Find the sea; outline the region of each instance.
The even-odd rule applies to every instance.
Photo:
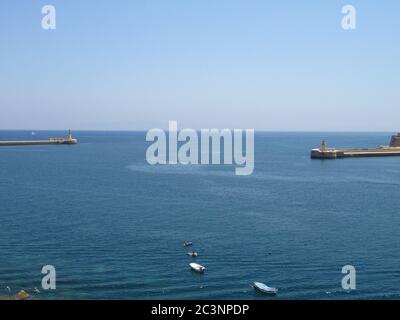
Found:
[[[73,135],[80,141],[77,145],[55,145],[12,147],[0,147],[0,295],[14,294],[23,289],[36,299],[251,299],[400,299],[400,157],[310,160],[310,150],[326,140],[329,147],[373,147],[388,144],[391,133],[255,132],[255,172],[248,176],[235,175],[235,165],[148,165],[145,156],[149,143],[145,139],[145,132],[121,132],[77,131]],[[33,136],[31,131],[0,131],[0,140],[44,139],[65,136],[66,132],[39,131]],[[47,265],[55,266],[56,274],[56,290],[42,290],[42,268]],[[276,298],[259,294],[250,286],[255,280],[279,289]],[[353,266],[356,274],[354,290],[343,288],[343,266]],[[189,262],[197,262],[207,267],[204,275],[190,271]],[[187,252],[194,250],[200,255],[196,258],[188,257]],[[182,244],[187,239],[194,245],[185,249]]]

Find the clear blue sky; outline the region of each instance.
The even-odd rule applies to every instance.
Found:
[[[273,0],[203,0],[199,1],[177,0],[82,1],[72,0],[0,0],[0,129],[71,129],[137,130],[168,126],[168,120],[177,120],[179,127],[206,128],[251,128],[266,130],[400,131],[400,1]],[[57,13],[57,28],[54,32],[41,30],[41,7],[46,4],[56,5]],[[357,31],[344,31],[341,27],[341,7],[350,3],[357,8]]]

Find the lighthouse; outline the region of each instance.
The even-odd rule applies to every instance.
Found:
[[[77,144],[77,139],[73,138],[72,135],[71,130],[69,130],[65,140],[66,145],[67,144]]]

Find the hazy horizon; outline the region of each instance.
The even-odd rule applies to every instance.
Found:
[[[71,130],[72,134],[75,132],[134,132],[147,133],[148,129],[106,129],[102,130],[96,129],[59,129],[43,129],[27,128],[23,129],[13,128],[6,129],[0,128],[0,132],[14,131],[39,132],[67,132]],[[356,133],[375,134],[373,133],[382,134],[395,134],[400,133],[400,131],[355,131],[357,130],[349,131],[341,131],[329,130],[325,131],[313,130],[306,131],[300,130],[269,130],[255,129],[256,133],[295,133],[333,133],[342,134],[353,133],[358,134]],[[207,128],[196,128],[178,127],[178,131],[182,129],[193,129],[199,131],[202,129],[230,129],[228,128],[217,128],[213,127]],[[168,132],[168,127],[162,126],[156,128],[162,129]],[[245,129],[243,128],[232,128],[235,129]],[[153,129],[155,128],[148,128]]]
[[[18,1],[5,0],[0,3],[0,37],[2,44],[0,55],[0,130],[52,130],[141,131],[153,128],[167,128],[169,120],[177,120],[179,128],[253,128],[258,131],[281,132],[400,132],[399,84],[400,22],[397,18],[400,2],[392,0],[380,4],[357,0],[324,2],[313,0],[296,3],[292,1],[214,1],[190,2],[178,0],[169,2],[97,1]],[[41,29],[42,7],[47,4],[54,5],[57,11],[57,30]],[[355,6],[357,13],[357,30],[341,29],[342,7],[347,4]]]

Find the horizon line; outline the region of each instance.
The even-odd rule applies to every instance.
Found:
[[[288,133],[396,133],[400,132],[400,130],[371,130],[368,131],[364,130],[289,130],[278,130],[258,129],[254,129],[255,132]],[[146,129],[21,129],[17,128],[9,129],[0,129],[0,133],[2,131],[38,131],[36,132],[44,131],[42,132],[51,131],[67,132],[70,130],[73,132],[145,132],[155,128]],[[233,129],[252,130],[252,128],[213,128],[208,128],[193,129],[196,131],[200,131],[202,129],[215,129],[219,130],[226,129]],[[168,131],[168,128],[159,128]],[[189,129],[185,127],[177,131],[184,129]]]

